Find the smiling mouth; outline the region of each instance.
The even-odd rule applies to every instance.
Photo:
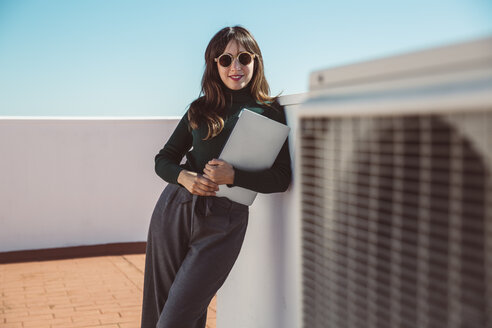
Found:
[[[232,80],[237,81],[238,81],[244,76],[242,75],[232,75],[230,76],[229,76]]]

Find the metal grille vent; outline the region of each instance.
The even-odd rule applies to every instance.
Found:
[[[314,328],[319,327],[492,327],[492,181],[492,112],[461,114],[350,118],[326,118],[318,117],[301,119],[301,176],[303,271],[303,315],[304,327]]]

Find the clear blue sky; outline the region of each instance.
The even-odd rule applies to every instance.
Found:
[[[198,96],[204,64],[203,56],[205,48],[212,36],[222,27],[240,24],[249,29],[256,38],[263,52],[267,78],[275,95],[307,92],[309,73],[316,70],[492,35],[492,0],[414,0],[266,1],[262,0],[236,1],[215,1],[43,0],[0,0],[0,116],[153,116],[182,115],[188,104]]]

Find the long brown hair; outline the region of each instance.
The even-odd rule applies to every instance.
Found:
[[[263,59],[258,45],[250,32],[246,29],[240,26],[226,27],[217,32],[208,45],[205,52],[205,70],[202,79],[201,96],[190,104],[188,112],[188,117],[190,124],[193,129],[197,128],[202,123],[206,124],[208,128],[208,133],[204,140],[212,138],[216,136],[222,131],[224,124],[223,115],[228,104],[231,100],[226,97],[226,92],[227,88],[222,81],[218,72],[217,63],[213,60],[223,53],[229,42],[233,40],[250,52],[256,55],[254,59],[254,69],[252,78],[248,85],[251,91],[251,96],[257,101],[266,105],[276,100],[277,97],[269,97],[270,88],[264,74]]]

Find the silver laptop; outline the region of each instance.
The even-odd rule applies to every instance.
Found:
[[[246,109],[243,109],[236,124],[219,157],[221,159],[240,169],[250,171],[256,171],[270,168],[273,164],[283,145],[289,133],[290,129],[288,126]],[[219,197],[226,197],[231,200],[246,205],[251,205],[256,197],[257,192],[239,187],[229,187],[226,185],[219,185],[219,191],[215,194]]]

